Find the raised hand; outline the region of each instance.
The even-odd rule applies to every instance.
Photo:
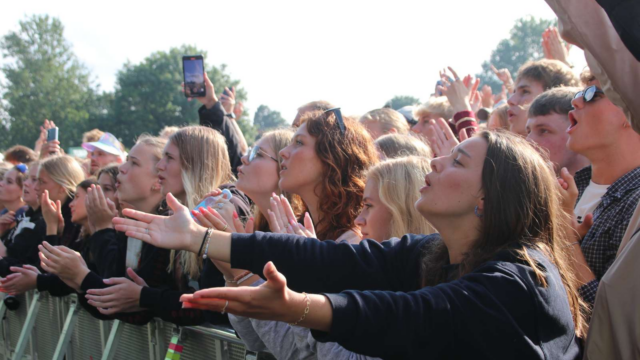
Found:
[[[50,200],[48,190],[45,190],[42,195],[41,200],[41,211],[46,223],[46,235],[53,235],[62,234],[64,227],[64,220],[62,216],[61,209],[62,206],[59,200],[55,202]]]
[[[236,102],[236,103],[234,107],[233,112],[235,116],[235,119],[233,120],[237,120],[240,119],[243,114],[244,110],[243,103],[241,102]],[[235,89],[234,91],[234,96],[235,94]]]
[[[198,243],[195,250],[193,248],[193,242],[188,234],[193,232],[198,233],[204,233],[206,229],[198,225],[191,216],[189,209],[178,202],[173,195],[169,193],[166,197],[167,203],[171,210],[173,210],[173,215],[168,217],[149,214],[129,209],[123,210],[123,215],[132,218],[129,219],[117,217],[113,219],[113,223],[117,231],[121,231],[126,233],[126,235],[143,241],[160,248],[197,252]]]
[[[8,211],[8,212],[0,217],[0,234],[4,234],[7,230],[11,229],[15,224],[15,212],[11,211]]]
[[[10,267],[10,269],[13,273],[4,278],[0,278],[0,291],[12,295],[19,295],[31,290],[37,289],[37,276],[41,273],[36,267],[29,265],[23,265],[23,267]]]
[[[275,233],[283,233],[300,235],[302,236],[316,238],[315,230],[311,219],[308,213],[305,214],[304,226],[299,224],[291,206],[287,198],[282,195],[278,196],[274,192],[270,200],[271,208],[268,212],[268,219],[271,231]]]
[[[560,172],[560,178],[558,178],[558,184],[562,199],[562,206],[565,212],[571,219],[571,225],[576,241],[584,238],[593,224],[593,214],[587,214],[581,223],[578,223],[577,219],[573,211],[578,197],[578,189],[573,177],[566,168],[562,168]]]
[[[479,93],[480,95],[482,107],[489,109],[492,109],[494,105],[494,96],[493,96],[491,87],[487,85],[484,85]]]
[[[102,289],[89,289],[86,296],[89,304],[97,308],[99,312],[105,315],[111,315],[117,313],[122,313],[139,311],[144,310],[139,305],[141,291],[143,287],[147,286],[146,282],[140,278],[131,268],[127,268],[127,273],[131,279],[123,278],[117,278],[105,279],[104,283],[112,286]]]
[[[232,88],[225,88],[223,92],[220,96],[220,101],[222,105],[223,108],[227,114],[233,112],[236,103],[235,98],[236,90],[235,92],[235,87],[230,87]]]
[[[254,219],[250,218],[244,227],[238,216],[236,211],[233,211],[232,219],[230,222],[218,212],[210,207],[206,208],[202,208],[198,211],[192,210],[191,213],[199,221],[202,226],[209,228],[213,228],[220,231],[224,231],[230,233],[253,233]]]
[[[119,215],[115,204],[105,196],[100,186],[93,185],[88,189],[85,201],[89,224],[92,233],[103,229],[112,228],[112,219]]]
[[[542,35],[542,45],[545,56],[545,58],[553,60],[558,60],[570,66],[568,60],[570,45],[568,44],[564,45],[557,28],[552,26],[545,30]]]
[[[458,145],[459,143],[450,127],[445,119],[439,118],[438,120],[429,120],[430,126],[427,132],[427,139],[434,153],[434,157],[437,157],[449,155],[454,147]],[[466,131],[462,131],[460,134],[465,133],[466,136]]]
[[[500,81],[504,84],[506,88],[509,92],[513,92],[514,86],[513,80],[510,73],[508,69],[504,68],[499,70],[493,65],[491,63],[491,68],[492,70]]]
[[[453,74],[454,80],[452,81],[445,73],[441,73],[441,80],[443,84],[442,86],[438,86],[438,90],[445,96],[447,97],[454,111],[458,112],[466,110],[472,110],[471,104],[472,97],[477,90],[479,83],[479,79],[473,80],[471,76],[466,76],[463,81],[454,70],[449,66],[449,71]]]

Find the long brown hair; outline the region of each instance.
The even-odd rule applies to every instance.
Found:
[[[369,167],[377,163],[378,157],[372,139],[364,127],[352,118],[344,117],[345,130],[342,134],[334,112],[325,113],[316,111],[304,115],[301,120],[301,124],[306,123],[308,133],[316,139],[315,152],[321,161],[323,169],[323,176],[322,181],[315,190],[315,194],[320,198],[319,209],[322,215],[322,220],[314,219],[317,237],[319,240],[337,239],[346,232],[354,229],[354,222],[362,207],[362,201],[366,179],[365,173]]]
[[[587,308],[578,293],[579,284],[570,265],[569,256],[566,249],[568,217],[561,207],[561,196],[557,188],[557,182],[554,171],[536,149],[524,139],[505,131],[483,131],[477,135],[489,143],[482,173],[482,189],[484,196],[484,213],[481,224],[480,236],[465,255],[460,265],[457,277],[470,273],[480,265],[491,260],[499,251],[510,250],[531,267],[535,273],[538,281],[542,286],[547,287],[545,272],[530,254],[528,250],[537,250],[544,254],[557,268],[566,291],[575,326],[575,332],[578,337],[585,337],[588,325],[585,319]],[[432,286],[447,281],[442,266],[448,262],[448,252],[442,241],[437,241],[426,251],[422,266],[423,286]]]

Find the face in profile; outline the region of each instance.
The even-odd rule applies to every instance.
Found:
[[[363,207],[358,217],[356,218],[355,223],[360,229],[363,239],[371,239],[380,242],[391,238],[391,228],[392,214],[388,207],[382,202],[379,196],[379,186],[377,182],[373,180],[368,180],[365,187],[363,197]]]
[[[575,154],[569,150],[566,145],[568,138],[567,129],[570,124],[567,116],[555,113],[551,113],[547,115],[533,117],[527,120],[526,126],[527,134],[527,140],[540,146],[548,155],[550,160],[553,164],[557,173],[562,167],[569,167],[569,162],[571,162]]]
[[[237,168],[238,174],[238,179],[236,183],[236,187],[254,200],[262,196],[269,196],[274,192],[279,192],[278,187],[279,179],[280,165],[277,160],[277,155],[268,140],[268,139],[264,138],[255,143],[250,153],[242,157],[242,165]]]
[[[24,201],[33,208],[37,207],[38,203],[38,196],[35,187],[37,183],[37,179],[38,167],[36,166],[31,166],[28,171],[25,177],[23,184],[23,189],[22,196]]]
[[[85,205],[85,201],[87,193],[82,187],[78,187],[74,198],[69,205],[71,212],[71,221],[76,224],[80,224],[87,220],[87,214]]]
[[[443,219],[447,221],[457,218],[463,218],[469,215],[473,216],[475,207],[479,206],[482,197],[481,182],[483,166],[488,146],[485,140],[479,137],[474,137],[459,144],[450,155],[436,158],[431,161],[432,172],[425,176],[425,186],[420,189],[420,197],[415,205],[417,210],[428,220],[437,226],[438,220]]]
[[[322,163],[315,150],[316,139],[308,133],[306,123],[303,123],[297,130],[292,140],[291,144],[280,151],[280,155],[283,159],[280,168],[280,188],[284,191],[300,195],[305,192],[313,192],[315,186],[322,181]]]
[[[164,150],[164,154],[161,160],[157,163],[156,167],[162,190],[163,195],[171,193],[179,199],[185,192],[181,174],[182,170],[180,160],[180,155],[178,147],[171,142],[168,142]]]
[[[411,127],[412,132],[420,135],[426,139],[428,135],[428,131],[431,126],[432,126],[429,122],[430,120],[434,120],[438,118],[438,117],[432,114],[428,114],[420,116],[416,124]]]
[[[38,199],[41,199],[43,193],[46,189],[49,193],[49,199],[54,202],[58,200],[64,203],[67,199],[67,195],[66,191],[63,186],[60,185],[54,181],[46,170],[40,168],[38,175],[38,180],[35,189],[37,193]]]
[[[119,172],[116,185],[117,189],[118,201],[122,203],[136,203],[149,197],[152,193],[152,187],[159,187],[159,180],[156,168],[156,158],[152,150],[149,146],[142,144],[137,144],[130,151],[125,162],[119,167]]]
[[[544,88],[539,82],[526,78],[519,78],[514,93],[508,98],[508,119],[510,126],[510,131],[525,137],[527,136],[526,127],[527,117],[529,106],[537,96],[544,92]]]
[[[19,184],[18,176],[20,176],[19,172],[15,168],[8,171],[5,175],[0,181],[0,203],[12,203],[21,199],[22,193],[22,188]]]
[[[91,153],[91,173],[94,174],[101,168],[113,163],[122,163],[120,156],[107,153],[97,148]]]
[[[384,126],[381,122],[370,120],[366,120],[361,122],[361,124],[365,127],[367,131],[370,135],[373,140],[375,140],[382,136],[386,134],[387,132],[385,132]],[[393,127],[388,133],[395,133],[397,132]]]

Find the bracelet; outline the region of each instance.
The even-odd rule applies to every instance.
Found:
[[[200,256],[202,253],[203,248],[206,240],[209,234],[212,230],[211,229],[207,229],[204,236],[199,250],[197,254],[197,256]]]
[[[571,243],[567,245],[564,246],[566,247],[570,247],[574,245],[578,245],[581,243],[578,241]]]
[[[208,251],[211,239],[211,235],[213,231],[212,229],[208,229],[206,234],[205,236],[206,242],[206,246],[204,252],[202,256],[205,261],[208,257]],[[204,244],[204,240],[203,238],[203,242]]]
[[[305,292],[303,292],[304,297],[305,295],[306,307],[303,314],[299,320],[294,323],[289,323],[290,326],[296,326],[300,323],[305,320],[306,317],[309,312],[310,308],[310,302],[311,304],[308,294]]]
[[[230,284],[234,284],[238,285],[242,282],[254,275],[253,273],[247,270],[248,271],[244,271],[241,275],[235,276],[232,280],[228,280],[227,278],[223,276],[224,279],[226,283]]]

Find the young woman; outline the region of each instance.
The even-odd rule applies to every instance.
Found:
[[[17,219],[21,217],[25,213],[28,208],[22,197],[23,179],[27,170],[27,166],[23,164],[20,164],[15,166],[4,174],[4,175],[0,180],[0,203],[4,205],[4,209],[0,211],[0,236],[3,235],[15,225]]]
[[[434,159],[431,164],[433,171],[427,175],[416,208],[440,232],[439,236],[407,236],[381,243],[366,241],[359,245],[319,241],[287,235],[257,233],[249,235],[211,232],[208,256],[218,260],[231,262],[231,266],[256,271],[264,269],[266,283],[256,288],[247,287],[204,290],[182,299],[199,306],[257,318],[284,321],[317,330],[313,336],[324,341],[335,341],[349,350],[366,355],[392,358],[443,357],[462,358],[491,358],[574,359],[580,355],[579,338],[586,335],[585,307],[577,292],[577,283],[568,263],[566,227],[554,173],[543,158],[524,140],[510,134],[485,131],[457,146],[449,156]],[[190,221],[188,211],[170,197],[168,203],[176,212],[170,219],[132,212],[124,213],[141,221],[114,219],[116,227],[160,246],[197,251],[207,230]],[[309,295],[291,291],[288,287],[301,291],[341,294]],[[277,263],[283,274],[278,273],[271,261]]]
[[[71,213],[69,205],[73,198],[77,184],[84,180],[84,174],[81,167],[72,157],[64,155],[51,157],[41,161],[38,167],[37,180],[34,191],[41,202],[45,199],[60,203],[59,215],[63,221],[48,229],[44,219],[35,222],[32,231],[23,230],[13,236],[12,244],[7,246],[6,256],[0,262],[0,275],[5,276],[10,272],[9,267],[25,264],[40,266],[37,247],[43,240],[48,230],[53,234],[60,234],[61,244],[68,245],[76,241],[81,228],[71,222]],[[31,214],[32,221],[41,216],[41,211],[35,214]]]
[[[105,197],[113,202],[117,205],[118,204],[117,197],[117,186],[116,188],[117,181],[117,177],[119,173],[119,166],[115,164],[112,164],[98,170],[96,178],[103,192]]]
[[[279,152],[282,157],[279,186],[283,191],[299,195],[306,206],[314,223],[318,239],[323,240],[327,239],[344,240],[356,243],[361,239],[354,221],[361,209],[366,170],[377,162],[377,155],[371,138],[364,128],[354,120],[343,118],[338,109],[334,111],[314,112],[304,115],[290,145]]]

